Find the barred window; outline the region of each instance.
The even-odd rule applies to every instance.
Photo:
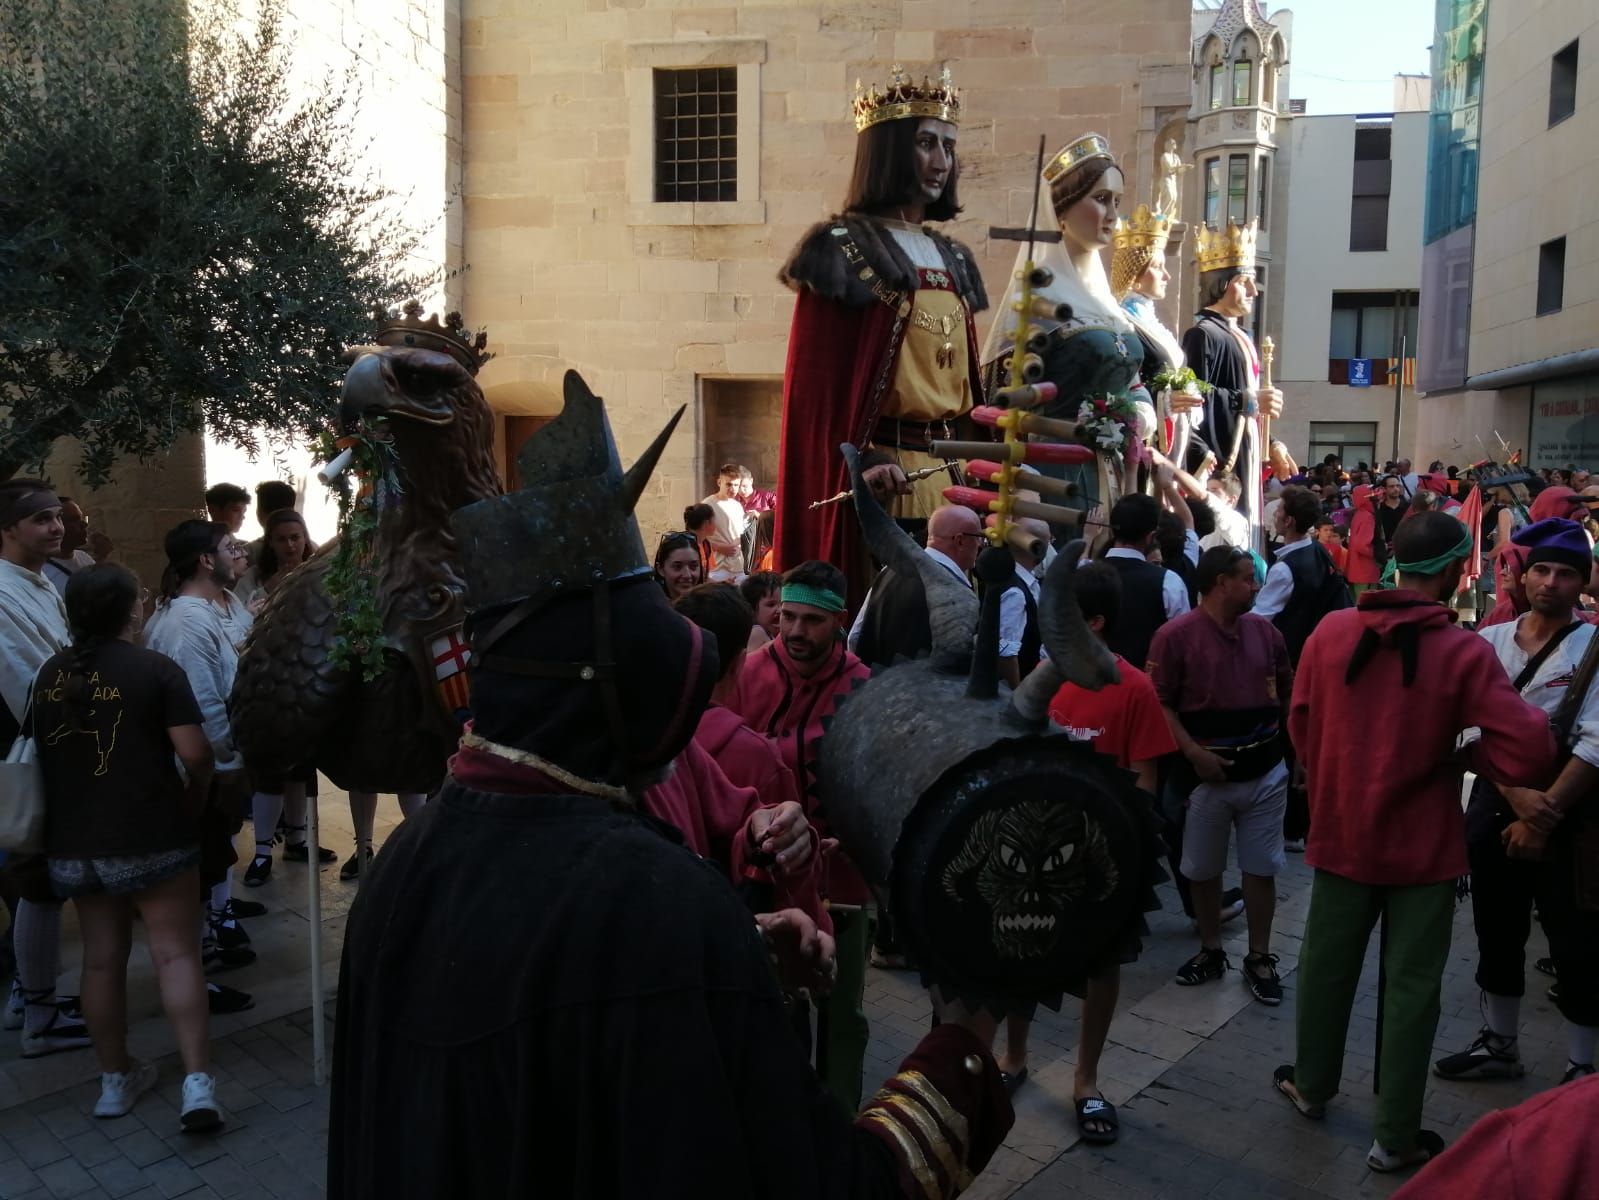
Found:
[[[655,110],[655,175],[654,198],[657,203],[735,201],[737,197],[737,67],[699,67],[653,70]]]

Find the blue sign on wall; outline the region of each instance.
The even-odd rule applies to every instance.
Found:
[[[1365,358],[1350,358],[1348,362],[1348,385],[1352,387],[1359,387],[1368,388],[1372,386],[1373,373],[1372,368],[1373,359]]]

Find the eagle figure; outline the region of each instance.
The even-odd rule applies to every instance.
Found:
[[[270,777],[295,778],[313,766],[342,788],[381,793],[430,793],[442,782],[466,706],[465,585],[449,517],[456,509],[504,492],[495,464],[493,415],[475,378],[487,336],[463,337],[459,313],[423,322],[414,301],[403,318],[385,323],[376,346],[360,347],[342,385],[338,421],[345,434],[370,446],[381,478],[363,480],[360,503],[375,520],[360,558],[362,578],[381,625],[381,640],[353,639],[347,626],[351,597],[329,593],[340,558],[337,548],[325,550],[284,579],[261,612],[242,651],[229,707],[237,746],[251,767]]]

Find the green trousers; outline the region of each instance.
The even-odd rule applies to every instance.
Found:
[[[1415,1146],[1439,1013],[1441,985],[1450,947],[1455,893],[1454,881],[1407,887],[1379,887],[1360,884],[1319,869],[1315,874],[1310,907],[1297,968],[1297,1031],[1295,1085],[1305,1100],[1322,1105],[1339,1091],[1350,1017],[1370,936],[1379,919],[1386,917],[1376,1119],[1373,1137],[1387,1150],[1402,1152]]]
[[[819,1040],[817,1067],[823,1083],[851,1119],[860,1111],[863,1063],[869,1038],[869,1026],[864,1010],[865,977],[872,922],[868,910],[832,911],[838,972],[829,995],[817,999],[819,1018],[824,1027]]]

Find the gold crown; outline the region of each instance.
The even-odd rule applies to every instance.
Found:
[[[1114,233],[1114,246],[1117,251],[1135,248],[1141,249],[1150,248],[1156,255],[1163,251],[1171,231],[1171,223],[1168,217],[1154,212],[1146,204],[1140,204],[1133,211],[1130,217],[1122,217],[1117,220]]]
[[[436,314],[430,314],[426,320],[422,319],[423,305],[414,299],[406,303],[401,314],[396,315],[380,309],[377,314],[378,331],[374,341],[381,346],[411,346],[449,354],[474,375],[493,355],[486,352],[488,337],[486,331],[480,330],[474,335],[465,333],[463,316],[458,312],[449,312],[441,322]]]
[[[857,133],[881,122],[912,117],[930,117],[958,125],[961,111],[960,91],[954,85],[948,66],[942,67],[936,81],[924,76],[918,84],[899,64],[894,64],[886,86],[873,85],[868,89],[857,79],[853,109]]]
[[[1107,140],[1099,134],[1087,134],[1069,144],[1053,156],[1044,169],[1043,176],[1046,183],[1051,183],[1084,162],[1097,158],[1103,158],[1115,163]]]
[[[1110,280],[1113,295],[1120,300],[1129,293],[1151,263],[1164,255],[1171,230],[1171,222],[1166,216],[1155,213],[1146,205],[1140,204],[1129,217],[1119,218],[1114,230],[1114,250],[1111,263]]]
[[[1202,223],[1196,230],[1196,266],[1201,273],[1222,269],[1231,269],[1240,274],[1254,272],[1258,229],[1257,219],[1253,218],[1243,225],[1231,221],[1222,231],[1213,231]]]

